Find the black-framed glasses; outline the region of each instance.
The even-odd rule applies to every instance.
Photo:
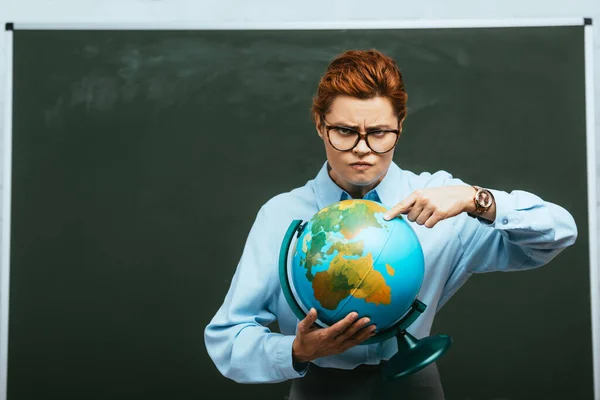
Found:
[[[326,122],[325,127],[329,143],[334,148],[339,151],[349,151],[355,148],[362,138],[368,146],[375,154],[383,154],[392,150],[396,145],[399,138],[400,131],[396,129],[372,129],[364,133],[360,132],[353,128],[342,126],[332,125],[328,125],[324,117],[321,118]]]

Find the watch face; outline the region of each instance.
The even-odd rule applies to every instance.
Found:
[[[477,194],[477,201],[480,205],[481,207],[488,208],[490,207],[493,201],[493,200],[492,196],[490,192],[486,190],[479,190]]]

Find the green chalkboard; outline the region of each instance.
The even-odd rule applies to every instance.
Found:
[[[571,210],[579,229],[578,242],[542,269],[516,273],[496,273],[474,276],[440,312],[432,330],[452,335],[455,345],[438,364],[448,399],[592,399],[592,379],[587,206],[583,27],[477,29],[237,31],[65,30],[15,30],[14,42],[12,206],[8,375],[8,400],[43,399],[205,399],[218,392],[221,399],[263,398],[284,399],[290,384],[240,385],[220,376],[204,348],[203,330],[223,301],[256,211],[270,197],[299,186],[315,176],[326,156],[310,118],[310,103],[321,75],[332,58],[344,50],[375,48],[395,57],[403,72],[409,97],[409,114],[394,159],[403,168],[417,172],[444,169],[467,182],[503,190],[524,189]]]

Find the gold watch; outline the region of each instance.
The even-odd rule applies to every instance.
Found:
[[[477,186],[472,186],[476,191],[475,195],[473,200],[475,205],[475,210],[472,214],[476,215],[480,215],[488,211],[494,202],[494,198],[492,193],[488,190]]]

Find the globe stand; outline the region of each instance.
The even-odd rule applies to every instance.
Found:
[[[374,337],[362,343],[369,344],[387,340],[395,336],[398,349],[396,353],[390,360],[383,362],[382,373],[385,379],[392,380],[398,379],[414,373],[424,368],[439,358],[450,348],[452,341],[450,337],[442,334],[427,337],[419,340],[406,330],[425,310],[427,306],[416,298],[407,313],[393,327],[388,330],[381,332]]]
[[[450,337],[446,335],[437,335],[424,338],[420,340],[404,330],[396,336],[398,347],[398,352],[389,360],[383,366],[382,371],[385,378],[391,380],[398,379],[416,372],[424,368],[442,356],[450,347],[452,342]]]
[[[444,354],[452,344],[451,338],[446,335],[437,335],[424,338],[419,340],[405,330],[426,310],[426,305],[416,298],[407,313],[391,328],[381,332],[362,343],[363,345],[381,342],[395,336],[398,344],[398,352],[391,359],[384,363],[382,370],[384,378],[392,380],[412,374],[422,369],[436,360]],[[279,257],[279,276],[284,296],[293,312],[301,320],[307,316],[293,296],[286,272],[287,259],[289,254],[289,249],[295,233],[298,238],[307,224],[300,220],[293,220],[288,229],[283,240]]]

